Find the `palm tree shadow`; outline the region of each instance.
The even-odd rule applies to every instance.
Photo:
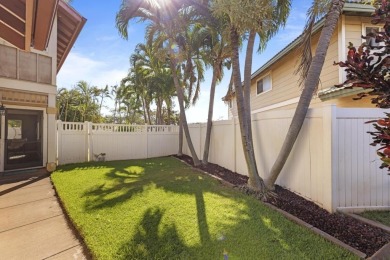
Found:
[[[150,162],[144,162],[136,166],[130,161],[123,164],[112,164],[113,167],[105,176],[110,184],[101,184],[91,188],[86,191],[83,196],[87,198],[85,205],[85,210],[95,210],[114,206],[126,202],[135,195],[142,194],[147,187],[151,185],[169,192],[183,194],[194,195],[196,203],[197,219],[200,239],[202,244],[206,244],[211,240],[208,226],[205,201],[204,196],[204,192],[216,193],[221,196],[229,196],[221,191],[213,187],[219,184],[215,181],[211,181],[204,176],[198,174],[188,173],[191,169],[172,158],[167,164],[165,159],[154,163]]]
[[[173,224],[163,227],[159,227],[164,213],[164,211],[160,209],[153,209],[149,208],[145,213],[141,221],[137,226],[138,230],[132,239],[120,247],[117,252],[118,259],[188,259],[188,249],[179,236],[175,225]]]
[[[138,185],[138,180],[143,173],[142,171],[138,172],[130,171],[123,167],[115,167],[106,174],[106,178],[112,181],[115,184],[108,186],[108,183],[97,185],[89,189],[84,192],[83,197],[87,198],[85,205],[85,210],[93,210],[110,207],[113,207],[118,204],[123,203],[128,200],[132,198],[135,194],[142,193],[144,185]],[[119,193],[116,196],[110,196],[115,193]],[[142,179],[139,181],[142,182]]]

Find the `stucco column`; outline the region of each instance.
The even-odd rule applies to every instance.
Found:
[[[56,164],[57,160],[56,156],[57,152],[56,131],[56,105],[55,107],[56,96],[53,94],[49,94],[48,99],[48,106],[46,111],[47,115],[47,162],[46,167],[49,172],[53,172],[56,168]]]

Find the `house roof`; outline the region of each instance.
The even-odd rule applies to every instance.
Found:
[[[269,68],[275,63],[287,54],[298,46],[303,35],[301,34],[282,50],[279,52],[266,63],[257,70],[251,75],[251,80],[257,76]],[[360,1],[355,1],[353,2],[349,2],[345,3],[343,10],[343,14],[357,14],[361,15],[362,13],[368,15],[372,14],[375,10],[374,6],[364,4],[356,3]],[[325,20],[323,19],[316,23],[313,29],[313,33],[316,33],[324,24]]]
[[[57,72],[60,69],[75,41],[86,21],[86,19],[79,14],[72,8],[62,0],[47,0],[43,1],[33,0],[0,0],[0,37],[18,48],[26,51],[30,51],[30,47],[42,51],[46,49],[48,45],[53,25],[57,14],[57,30],[58,39],[57,44]]]
[[[275,55],[267,62],[253,73],[252,72],[251,79],[255,78],[259,75],[264,72],[281,59],[286,55],[298,47],[301,41],[303,34],[301,34],[283,49]],[[343,14],[354,15],[366,16],[370,16],[376,9],[371,5],[365,4],[358,0],[354,1],[347,1],[344,6],[343,10]],[[313,28],[313,34],[319,31],[323,26],[325,21],[326,20],[322,19],[316,23]],[[229,88],[228,92],[226,96],[222,98],[224,102],[228,100],[234,95],[234,89]]]

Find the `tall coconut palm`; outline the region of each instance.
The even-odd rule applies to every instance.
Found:
[[[345,0],[317,0],[313,2],[313,7],[309,10],[310,14],[309,22],[305,29],[306,29],[304,38],[310,40],[311,34],[311,30],[316,19],[322,12],[323,8],[327,7],[328,11],[325,17],[325,20],[316,49],[314,58],[311,61],[311,46],[310,41],[306,42],[304,50],[306,50],[301,68],[303,69],[304,87],[295,112],[292,121],[281,149],[275,162],[271,169],[270,176],[266,181],[266,186],[272,189],[282,169],[285,164],[302,127],[312,98],[318,86],[320,74],[325,60],[326,53],[330,43],[331,38],[336,27],[344,5]]]
[[[108,98],[112,98],[111,97],[108,85],[107,84],[104,88],[100,89],[98,89],[98,95],[100,98],[99,113],[101,114],[102,109],[104,101],[104,99]]]
[[[243,150],[248,170],[249,179],[248,182],[248,187],[253,190],[260,192],[265,190],[264,182],[258,173],[254,150],[251,126],[250,95],[250,81],[255,35],[259,35],[261,44],[259,48],[264,46],[267,41],[276,33],[280,26],[285,24],[290,8],[290,0],[284,0],[271,1],[263,0],[248,1],[240,0],[215,0],[212,6],[213,11],[217,16],[228,20],[230,33],[230,43],[232,47],[232,69],[234,86],[236,95],[237,107]],[[244,89],[242,84],[239,60],[239,48],[240,38],[244,35],[249,36],[248,39],[244,70]]]
[[[169,58],[172,75],[178,98],[180,110],[180,118],[183,125],[183,128],[194,163],[197,166],[201,164],[196,154],[191,138],[185,113],[184,102],[184,97],[183,90],[177,75],[177,68],[180,51],[174,46],[178,46],[176,40],[178,32],[183,32],[188,25],[188,19],[184,18],[180,15],[180,11],[183,6],[183,1],[175,0],[163,2],[140,0],[135,1],[123,0],[119,11],[116,18],[117,29],[126,40],[128,35],[127,30],[128,24],[130,20],[138,18],[143,21],[147,20],[157,28],[161,33],[161,35],[165,34],[165,42],[161,42],[161,46],[165,47]],[[184,10],[184,12],[191,11],[189,10]]]
[[[229,42],[228,37],[228,33],[225,29],[224,24],[224,20],[220,19],[216,24],[205,26],[200,35],[200,37],[203,41],[203,47],[204,53],[203,57],[208,65],[212,66],[213,74],[210,89],[210,93],[208,115],[206,130],[206,135],[205,140],[204,151],[202,161],[204,165],[208,164],[210,142],[211,138],[212,121],[213,113],[215,92],[217,83],[220,82],[223,76],[223,67],[230,67],[231,48]]]

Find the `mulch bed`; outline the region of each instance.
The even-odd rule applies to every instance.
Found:
[[[274,200],[270,201],[271,204],[299,218],[304,221],[336,238],[369,256],[373,254],[390,241],[390,234],[379,228],[371,226],[356,219],[339,213],[335,213],[331,214],[314,203],[305,199],[290,191],[279,186],[276,186],[275,192],[278,196]],[[234,185],[239,186],[243,185],[247,183],[248,177],[233,172],[218,165],[209,163],[207,166],[202,165],[198,168],[210,174],[218,177]],[[184,155],[182,156],[174,156],[192,165],[194,164],[191,157]]]

